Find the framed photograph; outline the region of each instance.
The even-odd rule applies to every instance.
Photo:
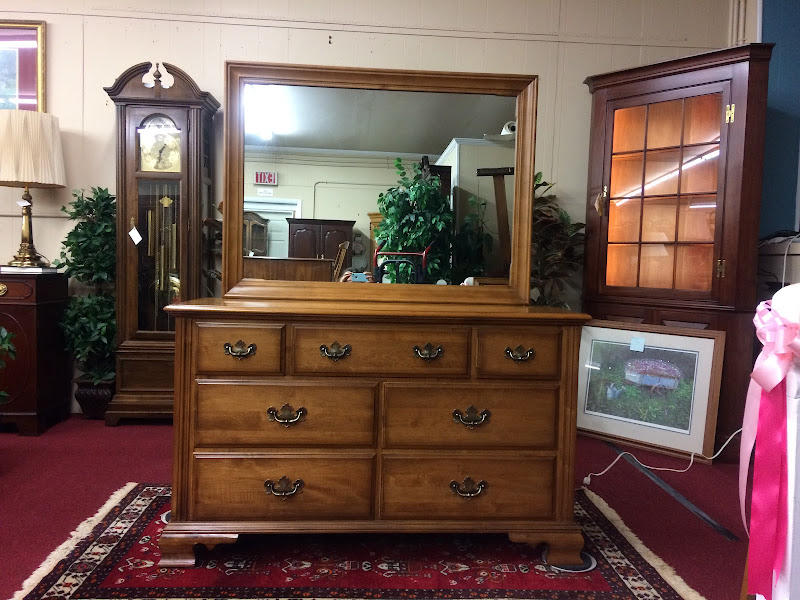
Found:
[[[580,348],[580,364],[578,388],[578,429],[593,435],[671,453],[712,455],[714,442],[725,337],[724,332],[591,320],[583,327]]]
[[[41,21],[0,21],[0,109],[17,109],[45,112],[45,23]]]

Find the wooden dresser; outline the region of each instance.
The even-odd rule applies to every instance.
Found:
[[[33,436],[41,434],[48,426],[67,418],[70,414],[72,366],[71,358],[65,348],[64,336],[60,326],[60,321],[68,301],[67,278],[63,273],[41,273],[0,273],[0,325],[13,334],[12,342],[16,349],[16,359],[5,359],[6,367],[0,370],[0,389],[9,393],[8,403],[0,405],[0,422],[15,424],[19,434]]]
[[[577,564],[584,539],[573,519],[573,458],[575,441],[577,361],[581,326],[588,315],[523,306],[376,303],[367,311],[356,303],[220,300],[195,301],[166,308],[176,319],[175,437],[172,518],[161,537],[161,566],[191,566],[195,561],[193,546],[235,542],[239,534],[318,532],[507,532],[512,541],[550,544],[548,561],[558,564]]]

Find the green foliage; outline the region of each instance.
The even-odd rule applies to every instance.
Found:
[[[485,215],[486,211],[486,202],[478,200],[475,196],[471,196],[468,200],[470,211],[465,217],[455,237],[453,245],[453,266],[452,279],[453,283],[460,283],[468,277],[486,276],[486,257],[492,250],[494,240],[491,234],[486,229]]]
[[[418,163],[413,165],[413,177],[409,178],[407,171],[398,157],[394,163],[400,178],[398,185],[379,195],[378,206],[383,218],[377,229],[376,238],[379,243],[384,241],[383,252],[422,252],[427,246],[432,245],[428,258],[428,268],[424,276],[424,283],[434,283],[440,279],[450,280],[450,269],[451,247],[453,240],[453,214],[448,198],[441,190],[439,178],[431,175]],[[396,278],[394,269],[386,269],[391,282],[412,283],[410,267],[402,265]]]
[[[96,385],[101,382],[113,380],[115,376],[116,324],[116,308],[113,292],[116,264],[116,198],[105,189],[92,187],[92,195],[86,196],[82,190],[76,190],[72,193],[75,200],[61,210],[68,214],[70,219],[77,222],[64,241],[60,260],[55,265],[59,267],[65,266],[67,275],[82,283],[93,286],[94,293],[84,296],[75,296],[71,298],[62,318],[61,325],[64,332],[68,351],[72,353],[78,369]]]
[[[558,204],[556,195],[549,193],[554,184],[544,181],[541,172],[535,173],[532,227],[531,262],[531,290],[534,304],[569,308],[560,298],[567,279],[583,265],[584,223],[573,223],[568,214]]]
[[[5,368],[6,364],[4,360],[6,358],[12,361],[16,356],[16,348],[11,340],[15,335],[0,325],[0,369]],[[0,390],[0,405],[8,401],[9,395],[6,391]]]
[[[114,356],[116,347],[116,307],[114,298],[106,293],[86,296],[75,296],[70,299],[62,320],[62,325],[67,343],[67,348],[74,356],[77,368],[96,385],[103,381],[112,381],[115,376]]]
[[[62,211],[66,212],[71,220],[78,221],[72,230],[68,233],[64,242],[60,260],[55,262],[56,267],[66,266],[66,275],[82,283],[98,286],[103,286],[113,283],[115,277],[116,259],[116,198],[105,188],[91,188],[92,195],[86,197],[82,189],[73,191],[74,201],[69,204],[70,208],[62,207]]]

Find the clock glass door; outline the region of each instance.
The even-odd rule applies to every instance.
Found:
[[[709,295],[714,287],[715,242],[719,235],[717,229],[721,136],[723,93],[719,92],[669,100],[657,97],[651,102],[613,109],[613,129],[611,145],[605,286],[668,289],[692,294]]]
[[[146,225],[139,228],[143,239],[138,245],[138,279],[137,283],[138,331],[174,331],[174,320],[164,311],[164,307],[180,299],[181,275],[180,264],[181,231],[178,225],[181,201],[180,180],[158,180],[140,179],[138,189],[138,223]]]

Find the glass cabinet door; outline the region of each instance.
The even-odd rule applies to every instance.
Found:
[[[716,238],[717,203],[722,105],[722,92],[614,109],[611,148],[605,285],[635,288],[653,288],[699,292],[711,292],[714,269],[714,242]]]

